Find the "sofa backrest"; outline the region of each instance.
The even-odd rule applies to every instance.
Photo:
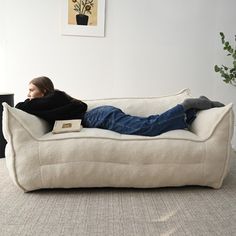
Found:
[[[103,105],[111,105],[119,108],[125,112],[126,113],[132,115],[142,116],[146,116],[155,114],[159,114],[176,105],[182,102],[185,98],[190,97],[190,90],[188,89],[184,89],[179,92],[175,94],[159,97],[147,97],[141,98],[137,97],[131,98],[112,98],[106,99],[86,100],[82,100],[88,104],[88,110],[90,110],[95,107]]]

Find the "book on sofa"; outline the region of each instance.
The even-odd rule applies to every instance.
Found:
[[[52,132],[54,134],[69,132],[79,132],[81,129],[82,128],[81,123],[81,119],[75,119],[71,120],[59,120],[55,121],[55,122]]]

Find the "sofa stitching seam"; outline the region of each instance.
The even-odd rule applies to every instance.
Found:
[[[227,167],[229,163],[230,155],[230,143],[231,139],[230,138],[231,134],[230,125],[228,125],[228,135],[227,144],[226,159],[224,163],[224,166],[222,172],[220,176],[219,183],[219,185],[221,185],[224,179],[224,175],[226,174]],[[229,123],[232,123],[232,116],[233,115],[229,114]]]

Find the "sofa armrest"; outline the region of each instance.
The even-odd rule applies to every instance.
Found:
[[[35,116],[18,109],[10,106],[6,103],[3,103],[3,117],[2,121],[3,125],[3,133],[6,140],[8,141],[9,139],[10,134],[14,131],[15,127],[20,124],[20,125],[24,131],[28,132],[32,137],[32,138],[36,139],[40,137],[46,133],[50,131],[50,126],[46,121]]]
[[[230,133],[230,139],[232,138],[234,126],[234,115],[232,107],[233,107],[232,103],[229,104],[223,107],[209,109],[198,112],[197,117],[191,126],[191,131],[203,139],[207,139],[211,137],[212,136],[214,132],[221,123],[224,122],[228,123],[228,125]]]

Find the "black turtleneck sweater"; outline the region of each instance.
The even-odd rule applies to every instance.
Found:
[[[27,99],[23,102],[18,103],[15,107],[26,112],[37,116],[47,121],[52,125],[54,124],[55,120],[78,119],[83,119],[83,117],[87,109],[87,104],[70,96],[64,92],[59,90],[54,90],[54,92],[47,95],[39,98],[35,98],[31,100]]]

